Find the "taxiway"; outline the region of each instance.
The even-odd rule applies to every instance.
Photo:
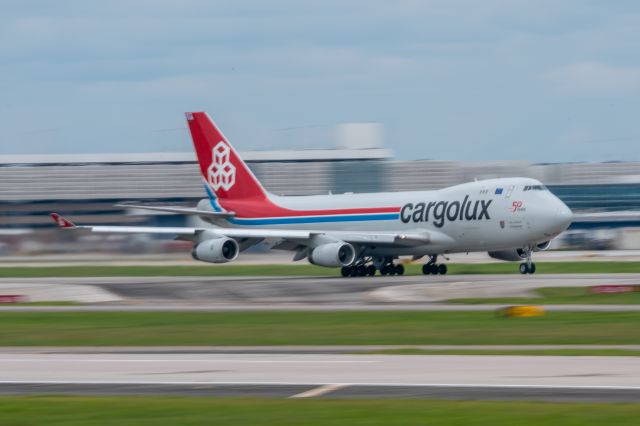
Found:
[[[535,304],[534,289],[546,287],[561,287],[607,285],[629,285],[640,284],[640,274],[543,274],[531,276],[509,275],[465,275],[344,278],[340,277],[151,277],[69,278],[0,278],[0,294],[23,294],[31,301],[70,301],[93,304],[107,310],[109,305],[132,309],[159,308],[222,309],[282,309],[332,308],[399,309],[443,309],[441,303],[449,299],[485,297],[530,297]],[[597,309],[634,310],[639,306],[602,305]],[[487,306],[463,307],[445,309],[496,309]],[[563,309],[585,310],[574,304]]]

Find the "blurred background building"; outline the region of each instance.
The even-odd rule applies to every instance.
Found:
[[[330,127],[284,129],[282,150],[242,152],[242,156],[269,191],[282,195],[303,195],[354,192],[373,192],[435,189],[479,179],[514,176],[525,176],[541,180],[575,212],[603,212],[601,219],[572,228],[562,236],[556,247],[600,249],[640,249],[639,221],[616,220],[615,211],[640,211],[640,163],[618,162],[588,163],[535,164],[524,161],[464,162],[433,160],[394,160],[392,151],[383,148],[382,129],[378,123],[349,123]],[[130,252],[183,249],[183,243],[173,242],[150,244],[148,236],[99,236],[57,232],[48,216],[51,211],[60,212],[81,223],[184,226],[189,219],[180,215],[154,214],[114,207],[118,202],[130,202],[194,206],[205,195],[195,156],[192,152],[180,153],[101,154],[83,155],[18,155],[0,156],[0,232],[2,236],[0,255],[73,252]],[[292,145],[287,139],[295,140],[294,149],[283,149]]]

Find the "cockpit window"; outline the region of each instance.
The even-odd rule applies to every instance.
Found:
[[[524,187],[524,191],[530,191],[535,190],[542,191],[548,189],[543,185],[528,185]]]

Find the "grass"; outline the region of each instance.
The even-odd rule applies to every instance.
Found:
[[[325,268],[307,264],[277,265],[208,265],[204,264],[195,266],[120,266],[95,265],[48,267],[0,267],[0,277],[35,277],[107,277],[124,276],[129,277],[152,276],[288,276],[334,276],[339,275],[339,269]]]
[[[608,294],[598,294],[590,293],[588,287],[550,287],[533,290],[533,293],[540,297],[532,298],[521,297],[519,298],[465,298],[451,299],[446,302],[450,303],[471,304],[509,304],[513,305],[524,304],[549,305],[562,304],[640,304],[640,291],[626,293]]]
[[[339,270],[335,268],[325,268],[307,264],[263,265],[246,265],[233,264],[229,265],[165,266],[109,266],[101,265],[79,266],[41,267],[26,267],[0,266],[0,277],[72,277],[145,276],[339,276]],[[640,262],[543,262],[537,263],[537,274],[554,273],[640,273]],[[448,264],[449,274],[518,274],[518,264],[510,262],[498,263],[473,264],[455,263]],[[410,275],[421,275],[421,264],[406,265],[406,273]]]
[[[314,400],[203,398],[149,397],[4,397],[0,398],[0,410],[3,426],[46,425],[50,426],[113,425],[134,424],[138,426],[154,425],[279,425],[353,425],[428,425],[437,426],[487,424],[495,426],[536,426],[548,424],[574,426],[613,424],[617,426],[636,425],[640,414],[640,404],[622,403],[566,403],[408,400]]]
[[[640,350],[616,349],[442,349],[438,349],[402,348],[395,348],[391,349],[385,349],[353,352],[353,354],[382,355],[500,355],[523,356],[626,356],[640,356]]]
[[[405,311],[377,312],[9,312],[0,312],[0,346],[189,346],[270,345],[398,345],[463,344],[640,344],[640,312],[548,312],[544,317],[526,318],[505,318],[496,316],[493,312],[427,312]]]

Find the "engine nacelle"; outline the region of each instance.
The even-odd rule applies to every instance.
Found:
[[[193,258],[200,261],[212,263],[224,263],[237,259],[239,252],[239,248],[238,243],[233,239],[224,237],[203,241],[193,246],[192,253]]]
[[[320,266],[329,267],[349,266],[355,259],[355,249],[351,244],[343,242],[336,242],[321,245],[313,249],[308,256],[310,263]]]
[[[547,250],[549,248],[550,244],[551,241],[545,241],[547,242],[540,243],[535,246],[533,250],[535,252]]]
[[[489,256],[496,259],[506,261],[518,261],[526,259],[526,255],[524,249],[511,249],[507,250],[504,250],[488,252]]]

